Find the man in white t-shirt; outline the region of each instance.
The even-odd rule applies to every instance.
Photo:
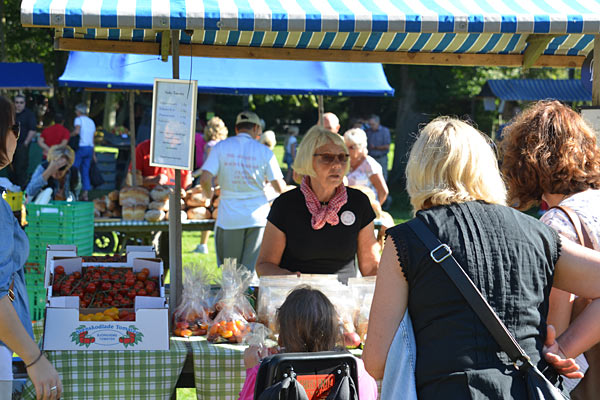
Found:
[[[74,121],[74,129],[70,136],[79,136],[79,146],[76,151],[76,157],[73,166],[79,169],[82,182],[82,191],[79,199],[86,201],[88,200],[88,191],[91,190],[90,175],[89,173],[92,160],[94,156],[94,135],[96,130],[96,126],[92,119],[87,116],[87,106],[84,104],[78,104],[75,111],[77,116]]]
[[[285,186],[279,165],[272,151],[257,141],[262,132],[259,118],[254,112],[244,111],[237,115],[235,128],[236,136],[227,138],[214,146],[202,167],[200,180],[205,196],[211,199],[213,192],[213,177],[217,177],[220,187],[220,200],[215,232],[217,262],[220,266],[225,258],[234,258],[253,272],[260,247],[270,207],[264,191],[265,182],[269,181],[277,192],[281,193]]]

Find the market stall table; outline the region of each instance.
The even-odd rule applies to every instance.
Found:
[[[175,394],[176,387],[196,387],[197,399],[233,400],[237,399],[242,388],[246,375],[243,357],[246,346],[239,344],[213,344],[208,342],[204,336],[187,338],[171,337],[170,351],[46,351],[50,361],[56,368],[62,380],[64,391],[63,398],[67,399],[168,399]],[[35,399],[35,391],[31,381],[27,381],[22,399]],[[37,341],[43,336],[43,321],[34,324],[34,334]],[[360,357],[362,350],[351,350],[354,355]],[[190,379],[185,379],[193,373],[193,385]],[[382,381],[378,381],[379,390]]]
[[[128,240],[141,240],[143,245],[150,245],[152,242],[152,234],[159,231],[168,231],[169,227],[168,221],[151,222],[116,219],[96,219],[94,222],[94,245],[95,251],[103,251],[107,248],[111,249],[116,248],[116,252],[120,253],[126,244]],[[201,231],[214,230],[215,219],[207,219],[205,220],[192,220],[182,221],[182,231]],[[117,242],[115,247],[113,232],[117,235],[116,238]]]
[[[179,378],[182,373],[188,357],[192,360],[193,370],[186,373],[193,373],[199,399],[237,399],[245,378],[245,371],[243,359],[244,345],[211,344],[203,337],[182,338],[172,337],[169,351],[46,351],[50,361],[56,368],[62,380],[64,391],[63,398],[74,399],[102,398],[109,399],[169,399],[174,392]],[[35,399],[35,391],[32,384],[28,380],[22,399]],[[40,338],[44,323],[39,322],[33,325],[36,338]]]

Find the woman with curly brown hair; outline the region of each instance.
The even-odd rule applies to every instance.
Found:
[[[502,169],[508,185],[510,203],[520,209],[526,209],[543,199],[551,208],[540,220],[573,242],[587,242],[587,247],[600,251],[600,156],[600,150],[597,146],[595,133],[577,112],[557,101],[542,101],[535,104],[520,114],[505,130],[502,146],[504,154]],[[572,294],[553,288],[550,295],[550,304],[547,323],[554,325],[558,336],[566,330],[570,322],[588,303],[587,299],[576,299]],[[572,394],[573,399],[593,398],[583,394],[591,388],[585,388],[592,380],[596,382],[593,397],[600,391],[600,373],[596,372],[581,383]],[[600,367],[600,358],[596,365],[595,354],[600,355],[600,348],[586,353],[588,361],[596,366],[588,372]],[[578,382],[569,382],[574,385]]]

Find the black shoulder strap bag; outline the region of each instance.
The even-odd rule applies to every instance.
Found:
[[[501,321],[477,288],[453,256],[451,248],[446,244],[441,243],[437,237],[427,226],[423,221],[417,217],[408,222],[408,226],[412,229],[425,246],[429,249],[432,260],[440,265],[459,290],[474,311],[502,349],[510,358],[518,370],[522,372],[525,380],[529,399],[547,399],[564,400],[565,398],[559,390],[540,372]]]

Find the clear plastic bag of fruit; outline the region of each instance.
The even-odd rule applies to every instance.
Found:
[[[209,315],[209,311],[204,300],[210,290],[210,285],[203,268],[193,265],[183,267],[183,290],[181,302],[174,313],[174,328],[173,333],[178,336],[188,337],[202,335],[206,334],[212,321]]]
[[[368,327],[369,315],[375,287],[375,277],[364,277],[360,278],[350,278],[348,283],[353,293],[358,305],[358,311],[355,318],[355,325],[362,344],[365,343]]]
[[[278,333],[275,321],[276,311],[282,305],[290,291],[299,284],[300,280],[296,275],[282,275],[280,276],[271,276],[261,277],[260,279],[257,303],[257,315],[258,321],[268,327],[271,332],[272,336]]]
[[[216,305],[216,310],[220,313],[226,304],[234,309],[234,311],[241,315],[246,322],[257,322],[256,313],[249,300],[247,294],[253,275],[245,266],[236,263],[236,259],[225,259],[222,267],[221,294],[219,302]]]
[[[222,307],[210,326],[208,332],[207,340],[213,343],[242,343],[243,339],[251,330],[250,325],[245,319],[243,315],[237,311],[234,301],[226,300],[221,303]]]

